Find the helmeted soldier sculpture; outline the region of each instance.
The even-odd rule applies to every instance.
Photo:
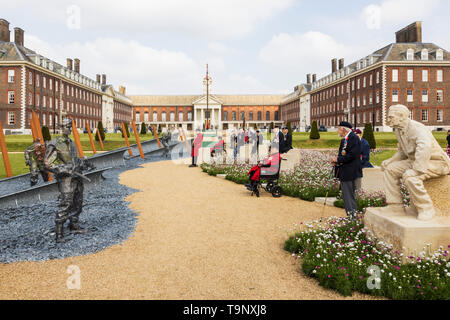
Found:
[[[49,175],[48,171],[44,167],[44,160],[46,149],[45,144],[41,142],[40,138],[37,138],[32,145],[27,148],[24,152],[24,156],[26,161],[26,165],[30,167],[30,183],[32,187],[37,184],[39,177],[39,172],[46,183],[49,179]]]
[[[82,175],[82,171],[90,168],[86,158],[82,159],[78,157],[78,149],[68,135],[71,133],[72,123],[71,119],[67,118],[61,122],[62,132],[62,136],[57,137],[48,143],[44,161],[45,168],[54,174],[58,183],[60,195],[59,209],[56,214],[55,222],[56,226],[56,242],[64,242],[63,235],[64,224],[69,218],[70,222],[69,227],[71,233],[79,234],[87,231],[79,226],[79,216],[82,210],[83,200],[83,188],[84,190],[83,179],[88,179]]]
[[[393,157],[387,160],[383,161],[381,167],[384,172],[384,179],[387,203],[388,207],[382,208],[388,211],[394,207],[398,207],[402,208],[402,198],[400,188],[400,179],[402,180],[409,192],[412,205],[410,210],[417,211],[417,218],[420,220],[429,220],[433,218],[435,214],[435,210],[431,199],[423,184],[424,180],[444,176],[450,174],[450,160],[431,133],[431,131],[422,124],[409,118],[409,109],[403,105],[394,105],[389,108],[388,117],[388,124],[394,129],[398,142],[398,151]]]

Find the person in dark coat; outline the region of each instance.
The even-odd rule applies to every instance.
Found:
[[[279,144],[283,147],[282,148],[280,147],[281,154],[289,152],[292,148],[293,150],[292,143],[292,134],[290,133],[289,132],[287,127],[284,127],[283,130],[282,143]]]
[[[450,158],[450,130],[448,130],[447,133],[447,154]]]
[[[354,129],[353,132],[359,137],[361,144],[361,169],[368,168],[373,168],[373,166],[370,162],[370,145],[368,141],[363,138],[362,139],[362,134],[361,130],[357,129]],[[355,183],[356,187],[356,191],[362,190],[361,189],[362,177],[357,179],[356,179]]]
[[[250,181],[250,184],[248,185],[247,186],[248,189],[252,191],[252,195],[255,193],[258,198],[259,196],[258,184],[260,180],[261,168],[262,165],[260,161],[258,161],[256,166],[252,167],[250,171],[248,173]]]
[[[360,157],[361,153],[361,144],[360,140],[354,132],[353,134],[351,124],[343,120],[338,127],[338,135],[342,138],[339,150],[338,156],[332,159],[332,164],[337,167],[337,177],[340,181],[341,188],[346,212],[348,217],[356,217],[358,210],[357,203],[355,197],[355,192],[356,188],[355,184],[355,180],[362,177],[362,173]]]

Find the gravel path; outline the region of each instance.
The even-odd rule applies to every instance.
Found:
[[[344,299],[339,294],[318,286],[316,281],[301,274],[299,263],[281,248],[287,236],[286,230],[301,221],[310,221],[320,216],[322,205],[288,197],[276,199],[264,191],[261,198],[252,197],[244,187],[225,180],[208,176],[199,169],[164,161],[144,164],[143,168],[139,168],[122,173],[119,181],[131,188],[142,190],[125,198],[131,202],[130,208],[139,214],[135,231],[127,241],[94,254],[40,262],[22,262],[10,264],[0,264],[0,299],[10,298],[69,299]],[[81,290],[67,290],[66,281],[69,276],[66,271],[69,265],[77,265],[81,271]],[[326,207],[325,215],[343,215],[342,209]],[[351,298],[370,299],[367,295],[355,294]]]

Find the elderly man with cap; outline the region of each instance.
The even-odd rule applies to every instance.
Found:
[[[367,168],[373,168],[373,166],[370,162],[370,145],[368,141],[366,139],[362,138],[362,133],[360,129],[354,129],[353,132],[359,137],[361,144],[361,167],[362,169]],[[356,189],[358,192],[361,188],[362,177],[356,180]]]
[[[358,211],[357,203],[355,197],[355,180],[362,177],[361,163],[360,159],[361,149],[360,139],[352,131],[352,127],[350,123],[345,121],[341,121],[338,127],[338,134],[342,139],[340,144],[338,156],[332,159],[332,164],[336,166],[337,170],[337,177],[340,181],[341,188],[346,212],[348,217],[355,217]]]

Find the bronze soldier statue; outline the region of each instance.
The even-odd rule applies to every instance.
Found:
[[[78,157],[78,149],[68,135],[71,133],[72,123],[71,119],[67,118],[61,122],[62,132],[62,136],[57,137],[48,143],[44,161],[46,169],[52,172],[57,180],[60,193],[60,198],[59,209],[56,215],[55,221],[56,227],[56,242],[63,242],[63,233],[64,223],[69,219],[70,221],[69,228],[72,233],[79,234],[87,231],[80,227],[78,222],[83,203],[83,179],[88,179],[82,175],[82,171],[90,168],[86,158],[82,159]]]
[[[37,138],[32,145],[25,150],[24,155],[26,161],[26,165],[30,167],[30,183],[32,187],[37,184],[39,177],[39,172],[46,183],[49,179],[49,175],[48,171],[44,167],[44,160],[46,149],[45,144],[41,142],[40,138]]]

